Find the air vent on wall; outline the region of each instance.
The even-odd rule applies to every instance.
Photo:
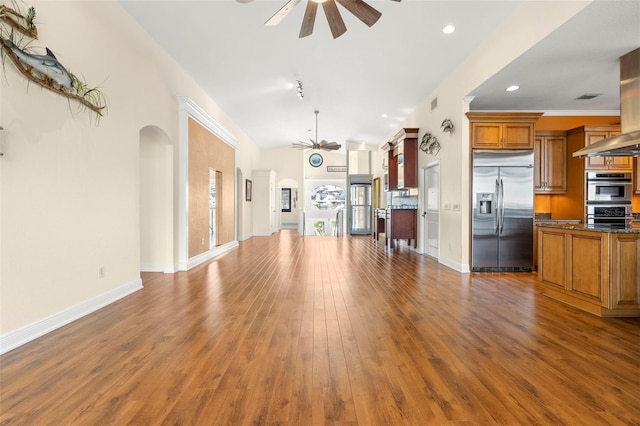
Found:
[[[597,97],[602,95],[602,93],[586,93],[576,98],[578,100],[589,100]]]

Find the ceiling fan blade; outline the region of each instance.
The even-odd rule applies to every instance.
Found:
[[[380,17],[381,13],[377,10],[362,0],[337,0],[339,4],[340,4],[344,7],[365,24],[370,27],[374,25]]]
[[[316,17],[317,8],[318,4],[314,1],[308,1],[299,36],[299,38],[303,38],[312,34]]]
[[[346,27],[338,9],[335,0],[325,0],[322,4],[326,17],[334,39],[337,38],[346,32]]]
[[[301,0],[289,0],[285,5],[272,16],[269,20],[265,22],[265,25],[270,26],[274,26],[279,24],[291,11]]]
[[[312,148],[312,145],[309,144],[305,142],[300,141],[292,143],[292,147],[294,148],[301,149],[307,149]]]
[[[320,148],[324,150],[337,150],[341,148],[341,145],[335,142],[328,142],[325,140],[324,140],[320,142]]]

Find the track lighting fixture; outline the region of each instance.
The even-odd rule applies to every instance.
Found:
[[[303,88],[302,82],[299,80],[297,80],[296,89],[297,87],[297,94],[300,100],[301,98],[301,101],[304,97]]]

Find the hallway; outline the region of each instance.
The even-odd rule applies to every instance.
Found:
[[[0,424],[139,425],[168,424],[197,425],[284,424],[437,425],[464,422],[489,424],[640,424],[640,318],[602,319],[544,297],[535,274],[493,273],[463,275],[402,247],[389,254],[369,237],[299,237],[295,231],[282,231],[270,237],[255,237],[240,243],[239,248],[187,272],[174,274],[143,273],[144,289],[120,301],[0,357]]]

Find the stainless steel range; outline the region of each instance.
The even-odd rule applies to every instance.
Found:
[[[632,173],[617,173],[587,172],[586,184],[587,188],[586,195],[586,221],[587,225],[598,226],[608,226],[623,227],[629,224],[632,219],[632,198],[633,194],[632,179]]]

